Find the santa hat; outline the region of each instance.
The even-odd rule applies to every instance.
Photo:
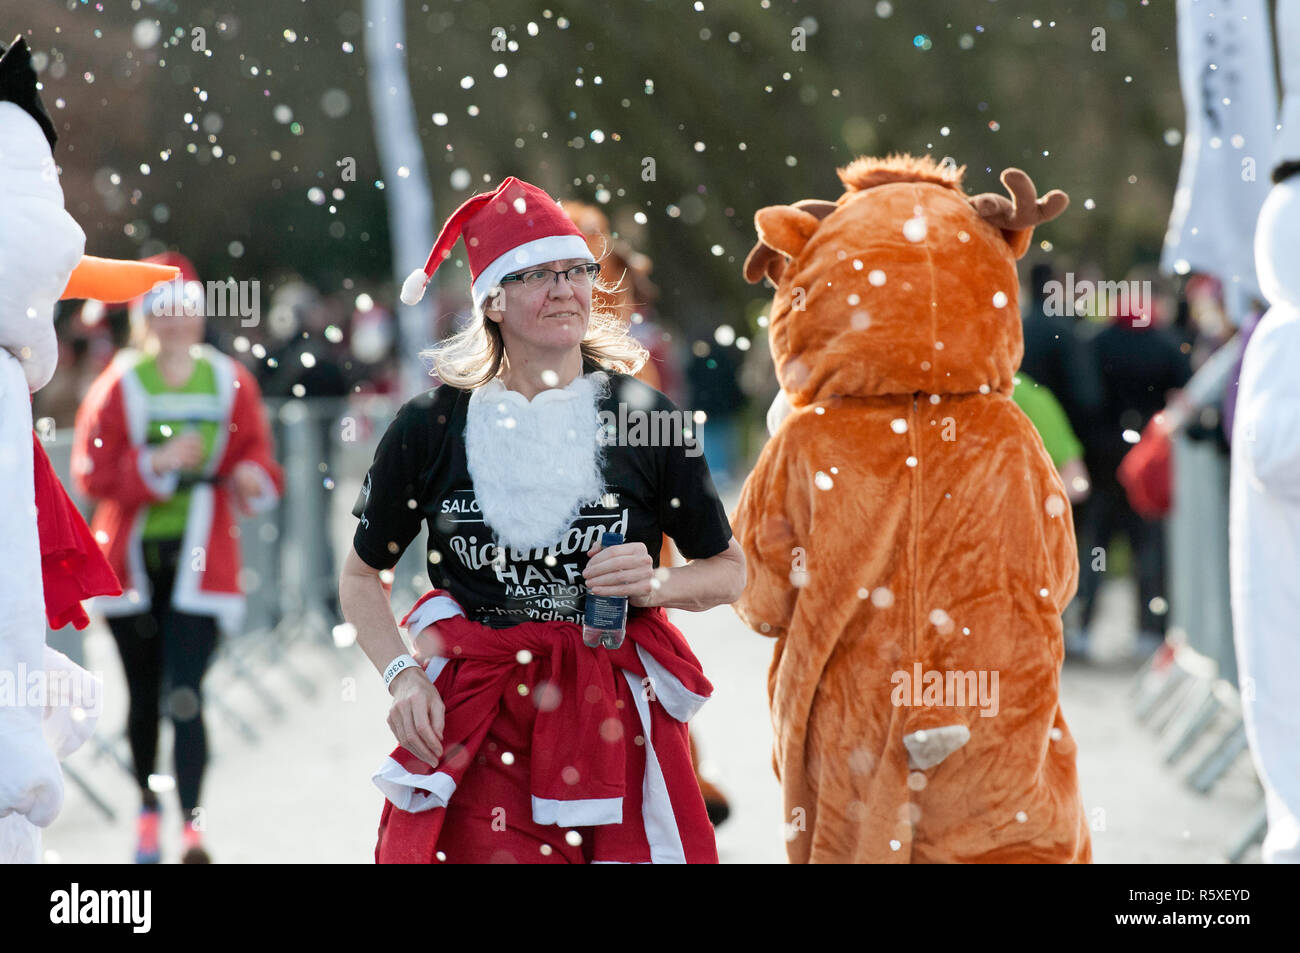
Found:
[[[128,309],[131,327],[135,329],[142,326],[147,315],[153,312],[156,304],[160,311],[169,312],[176,307],[182,307],[187,314],[201,314],[204,297],[204,291],[193,263],[182,254],[168,251],[149,257],[143,261],[178,269],[178,274],[172,282],[156,284],[144,294],[131,300]]]
[[[410,306],[418,303],[423,296],[426,284],[438,266],[449,257],[457,240],[464,236],[471,275],[471,291],[475,310],[481,313],[483,304],[505,275],[549,261],[568,259],[595,260],[580,230],[544,190],[512,176],[507,178],[493,191],[467,199],[449,218],[439,234],[424,268],[412,272],[402,285],[401,300]]]

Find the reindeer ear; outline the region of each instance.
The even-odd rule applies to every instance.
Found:
[[[774,285],[778,284],[785,267],[785,261],[782,255],[774,249],[760,242],[753,246],[744,263],[743,274],[746,281],[752,284],[760,282],[764,276],[768,277]]]
[[[1035,226],[1051,220],[1060,215],[1069,204],[1069,198],[1063,191],[1054,189],[1041,198],[1037,197],[1036,188],[1027,174],[1016,168],[1008,168],[999,176],[1010,197],[989,193],[973,196],[969,200],[976,213],[991,225],[1000,229],[1015,258],[1019,259],[1027,252]]]
[[[809,212],[794,206],[770,206],[758,210],[754,216],[760,242],[790,257],[796,257],[820,224],[820,219]]]
[[[1019,261],[1027,252],[1032,241],[1033,227],[1017,230],[1001,229],[1002,235],[1011,249],[1014,258]]]
[[[757,283],[765,275],[776,285],[786,267],[783,256],[796,257],[823,220],[839,207],[835,202],[815,199],[803,199],[793,205],[771,206],[760,209],[754,214],[759,240],[747,257],[744,267],[744,277],[751,283]]]

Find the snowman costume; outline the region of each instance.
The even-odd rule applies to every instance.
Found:
[[[1232,444],[1229,539],[1232,613],[1246,735],[1265,794],[1269,828],[1261,852],[1265,863],[1300,863],[1300,707],[1293,688],[1300,679],[1300,373],[1300,272],[1296,257],[1300,249],[1300,0],[1279,0],[1276,25],[1285,91],[1272,188],[1261,210],[1255,237],[1256,268],[1261,288],[1271,305],[1244,350]]]
[[[63,786],[58,758],[76,749],[94,728],[94,716],[74,722],[68,710],[29,702],[28,676],[40,680],[50,663],[60,663],[90,677],[46,645],[40,547],[35,506],[31,395],[50,381],[57,365],[57,343],[53,324],[54,306],[84,252],[85,234],[66,212],[47,133],[23,104],[0,100],[0,276],[0,500],[0,538],[5,541],[8,557],[0,562],[0,678],[9,682],[7,697],[0,697],[0,862],[35,862],[39,853],[39,828],[50,824],[62,806]],[[15,44],[3,57],[11,63],[2,72],[9,75],[25,52],[25,44]]]
[[[51,380],[59,360],[53,306],[62,297],[93,297],[120,301],[124,292],[139,293],[173,270],[84,257],[84,230],[67,214],[51,148],[58,137],[39,97],[28,44],[20,37],[7,49],[0,44],[0,501],[0,538],[6,549],[0,564],[0,863],[32,863],[40,858],[40,828],[50,825],[62,806],[64,790],[59,761],[78,748],[95,729],[100,699],[98,679],[44,644],[46,624],[86,626],[87,619],[78,602],[87,595],[114,591],[115,580],[94,549],[88,530],[56,479],[39,444],[34,442],[31,395]]]

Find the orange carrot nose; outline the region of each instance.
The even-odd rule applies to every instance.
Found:
[[[142,295],[158,283],[174,280],[180,273],[177,267],[136,261],[118,260],[84,256],[71,275],[67,286],[61,296],[61,300],[74,299],[92,299],[108,302],[126,302]]]

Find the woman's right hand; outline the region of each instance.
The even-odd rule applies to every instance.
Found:
[[[442,738],[445,713],[443,700],[422,669],[411,667],[399,673],[388,687],[395,700],[388,715],[388,725],[401,746],[432,766],[436,766],[443,754]]]
[[[204,452],[202,441],[198,433],[190,431],[171,438],[154,450],[151,459],[154,472],[160,476],[176,470],[196,468],[202,461]]]

